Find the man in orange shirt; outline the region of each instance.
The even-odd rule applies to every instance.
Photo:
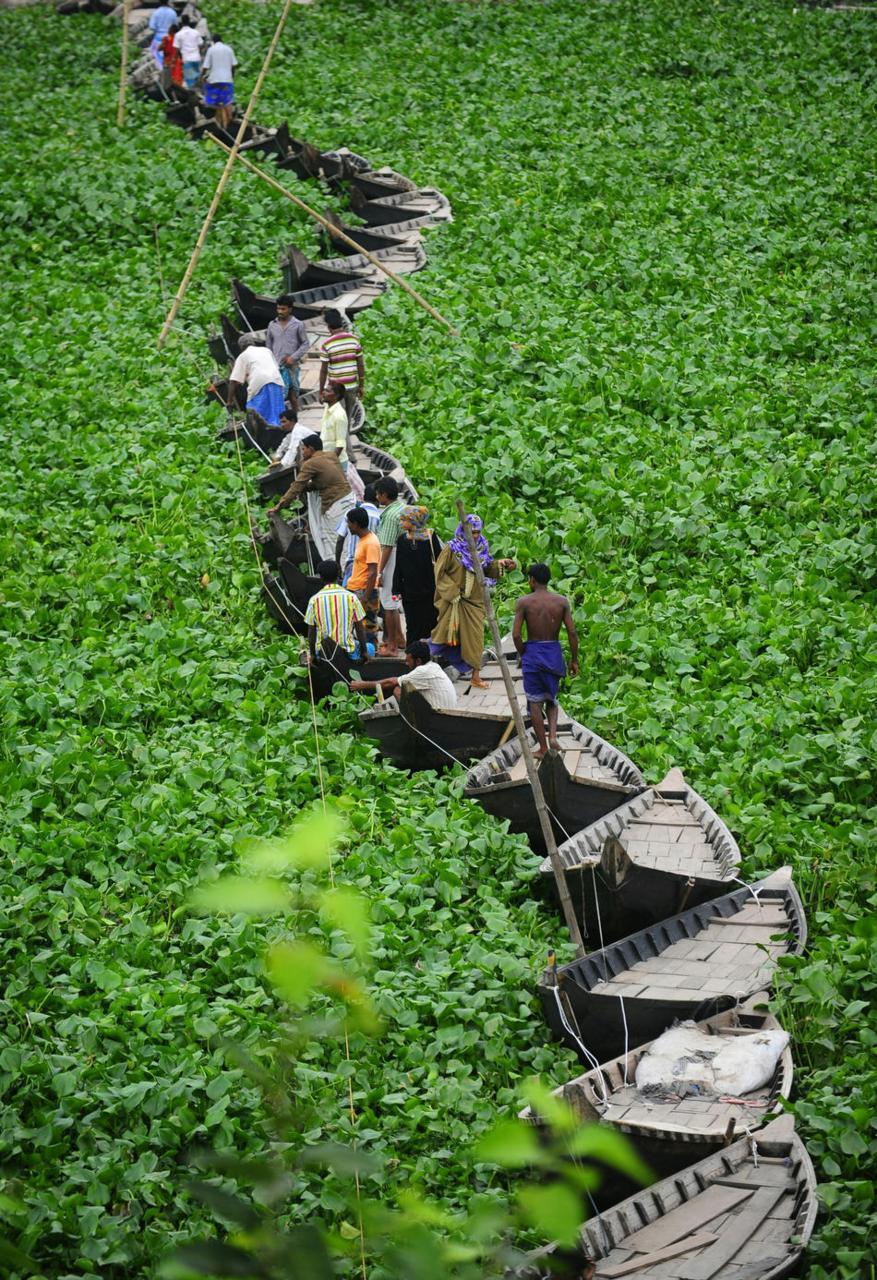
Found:
[[[381,549],[377,535],[369,530],[369,513],[358,505],[348,512],[346,518],[349,531],[357,540],[353,561],[353,568],[346,588],[357,596],[366,610],[366,628],[373,636],[377,631],[377,612],[379,605],[379,594],[376,586]]]

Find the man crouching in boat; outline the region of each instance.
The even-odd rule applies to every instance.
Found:
[[[513,641],[521,659],[524,693],[527,700],[538,747],[534,757],[541,760],[549,750],[560,750],[557,738],[558,710],[557,695],[560,681],[566,670],[559,636],[562,625],[566,627],[570,649],[570,674],[578,675],[578,638],[567,598],[546,589],[551,575],[547,564],[537,562],[526,571],[531,593],[517,600],[513,629]],[[543,716],[543,706],[547,715],[548,740]],[[526,624],[527,640],[523,642],[522,629]]]
[[[355,691],[367,692],[381,690],[384,697],[393,696],[399,697],[403,689],[420,692],[433,709],[452,708],[457,704],[456,690],[443,668],[433,661],[430,649],[426,642],[418,640],[410,643],[406,650],[406,664],[408,671],[396,677],[389,677],[379,680],[360,680],[351,682],[350,688]]]

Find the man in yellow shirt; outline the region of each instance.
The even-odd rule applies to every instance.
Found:
[[[324,406],[320,432],[324,450],[328,454],[335,453],[343,471],[347,474],[349,462],[347,447],[348,437],[348,419],[344,404],[344,388],[340,383],[331,382],[326,385],[321,394]]]

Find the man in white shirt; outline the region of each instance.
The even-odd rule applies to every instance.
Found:
[[[428,644],[424,641],[419,640],[408,644],[406,651],[406,665],[409,670],[398,677],[391,677],[375,681],[353,681],[350,686],[355,691],[374,691],[380,686],[385,696],[393,695],[398,698],[403,691],[420,693],[433,709],[449,709],[457,706],[457,697],[455,688],[445,671],[433,660]]]
[[[222,129],[228,130],[233,115],[234,93],[234,73],[238,63],[232,47],[222,41],[219,36],[215,35],[212,44],[206,53],[201,71],[201,80],[206,80],[205,89],[205,105],[215,108],[215,119]]]
[[[194,89],[198,82],[201,60],[201,49],[203,42],[203,38],[193,25],[189,17],[185,16],[181,18],[181,26],[174,38],[174,44],[180,53],[183,66],[184,83],[186,88]]]
[[[289,468],[296,465],[301,444],[313,433],[312,427],[302,425],[298,423],[295,412],[291,410],[286,410],[282,413],[280,425],[286,429],[286,433],[272,457],[270,468]]]
[[[238,393],[241,388],[246,387],[246,409],[257,411],[270,426],[278,426],[284,407],[285,390],[278,366],[272,354],[253,334],[242,336],[239,340],[240,353],[231,372],[229,384],[229,404],[238,404]]]

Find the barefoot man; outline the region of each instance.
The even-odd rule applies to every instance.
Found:
[[[578,638],[567,598],[548,590],[551,572],[545,563],[535,563],[527,571],[531,593],[517,600],[513,630],[513,641],[521,659],[524,689],[538,746],[535,756],[537,760],[543,759],[549,750],[560,750],[557,738],[558,711],[557,694],[560,680],[566,670],[559,636],[562,625],[566,627],[570,649],[570,674],[578,675]],[[543,705],[547,714],[548,741],[543,716]],[[523,641],[522,628],[526,624],[527,640]]]

